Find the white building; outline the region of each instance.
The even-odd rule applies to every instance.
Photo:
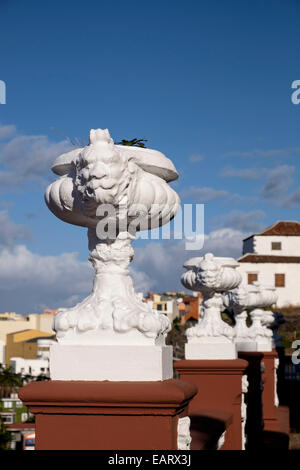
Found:
[[[167,296],[160,294],[152,293],[151,298],[145,300],[150,306],[151,308],[160,312],[166,315],[171,323],[172,325],[172,323],[175,318],[179,318],[179,314],[177,298],[170,298]]]
[[[44,375],[49,377],[49,359],[26,359],[19,357],[14,357],[10,359],[10,362],[13,372],[17,374],[21,374],[22,376],[29,375],[36,377],[40,375]]]
[[[243,241],[243,256],[237,260],[240,264],[239,269],[243,277],[245,283],[250,284],[257,280],[260,284],[274,285],[277,289],[278,298],[277,307],[300,305],[300,223],[295,221],[280,221],[266,229],[260,233],[252,235]]]
[[[0,364],[5,364],[5,343],[4,341],[0,339]]]

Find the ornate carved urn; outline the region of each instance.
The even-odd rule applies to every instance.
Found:
[[[278,330],[281,324],[285,323],[285,319],[283,314],[279,312],[267,311],[265,311],[265,314],[262,320],[262,324],[266,326],[271,329],[273,335],[272,344],[274,348],[278,348],[282,347],[282,337],[278,334]]]
[[[179,177],[172,162],[159,151],[143,148],[115,145],[107,130],[91,129],[89,145],[61,155],[55,162],[51,170],[58,175],[58,179],[47,188],[45,195],[46,202],[50,210],[59,218],[68,223],[88,228],[88,237],[90,254],[89,258],[95,270],[93,291],[84,301],[69,309],[60,309],[54,321],[54,327],[59,345],[91,345],[98,346],[103,345],[124,346],[141,345],[164,346],[165,336],[170,327],[168,317],[152,309],[135,294],[128,267],[133,258],[134,252],[131,245],[137,230],[146,230],[160,226],[168,222],[175,216],[180,204],[179,197],[167,183]]]
[[[241,283],[241,274],[236,270],[238,263],[232,258],[214,257],[214,254],[209,253],[200,258],[194,258],[186,262],[183,266],[188,270],[181,277],[182,284],[187,288],[195,291],[199,291],[204,295],[202,315],[197,325],[188,329],[186,333],[188,341],[186,345],[186,359],[234,359],[237,357],[235,344],[233,340],[234,336],[233,328],[221,319],[221,313],[224,309],[222,294],[228,290],[236,288]]]
[[[257,347],[256,351],[272,351],[273,347],[273,334],[270,328],[267,327],[264,318],[268,322],[273,319],[269,312],[263,309],[271,306],[276,303],[277,299],[276,288],[269,286],[263,286],[256,282],[253,285],[253,293],[252,291],[253,299],[252,306],[255,307],[251,310],[250,315],[252,320],[252,324],[249,329],[249,333],[254,336]]]
[[[238,351],[256,351],[257,346],[255,340],[255,334],[247,325],[247,309],[250,309],[254,307],[253,303],[254,299],[252,286],[246,286],[242,284],[236,288],[225,293],[223,299],[225,306],[233,311],[236,323],[234,327],[234,340]]]

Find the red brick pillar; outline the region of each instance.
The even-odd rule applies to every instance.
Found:
[[[252,450],[263,447],[263,422],[262,399],[262,378],[261,365],[264,353],[255,351],[238,351],[238,357],[247,361],[248,362],[248,366],[245,372],[247,376],[248,381],[247,404],[246,429],[247,441],[247,450]]]
[[[263,411],[264,429],[271,431],[279,431],[278,414],[278,406],[275,406],[275,371],[276,373],[275,364],[275,360],[278,356],[276,350],[269,352],[263,352],[262,365],[262,373],[263,391],[262,393]]]
[[[194,399],[190,403],[189,414],[201,414],[201,410],[211,409],[218,410],[232,414],[232,421],[226,431],[224,444],[221,450],[240,450],[242,447],[242,429],[241,414],[242,392],[242,377],[248,364],[245,360],[238,359],[234,360],[183,360],[175,363],[174,366],[182,380],[187,381],[197,386],[198,392]]]
[[[186,416],[189,402],[197,391],[196,386],[188,382],[171,379],[166,381],[148,382],[124,382],[100,381],[96,382],[80,381],[52,381],[31,383],[20,390],[19,397],[36,417],[36,450],[141,450],[177,450],[177,430],[179,418]]]
[[[289,445],[289,409],[285,406],[279,406],[278,399],[276,404],[275,398],[276,382],[277,384],[275,361],[278,356],[276,350],[269,352],[263,352],[262,365],[262,380],[263,384],[262,401],[264,427],[263,432],[264,448],[269,449],[283,449],[287,450]]]

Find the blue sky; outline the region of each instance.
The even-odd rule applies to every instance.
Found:
[[[43,199],[44,190],[51,179],[51,162],[70,146],[53,126],[72,138],[87,139],[90,128],[108,128],[115,140],[135,137],[148,139],[148,146],[160,150],[173,160],[180,176],[174,187],[184,203],[204,203],[206,242],[200,254],[211,250],[224,256],[240,256],[242,238],[279,220],[299,220],[300,194],[299,180],[300,136],[300,106],[291,102],[292,82],[300,78],[299,1],[235,0],[131,1],[40,2],[36,0],[0,0],[0,80],[6,81],[7,91],[6,105],[0,105],[0,311],[13,310],[20,312],[40,311],[44,308],[71,305],[88,293],[92,280],[92,272],[86,260],[88,254],[85,230],[59,221],[48,210]],[[183,261],[199,253],[185,251],[182,242],[137,241],[133,275],[138,291],[179,289]]]

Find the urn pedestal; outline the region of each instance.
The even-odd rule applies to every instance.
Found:
[[[261,365],[262,389],[262,407],[263,429],[262,433],[263,439],[263,444],[264,448],[279,448],[288,449],[289,439],[289,411],[287,407],[279,405],[277,393],[277,377],[278,355],[275,349],[268,351],[262,352]]]
[[[165,345],[165,337],[171,326],[167,316],[151,308],[136,295],[129,272],[129,265],[134,255],[132,244],[137,231],[156,228],[170,221],[175,215],[180,204],[179,197],[167,183],[179,177],[172,161],[156,150],[115,145],[107,129],[91,129],[89,144],[60,156],[51,168],[59,177],[46,190],[45,199],[50,210],[62,221],[87,228],[90,254],[89,258],[95,270],[93,289],[88,297],[73,307],[60,309],[54,320],[54,328],[58,342],[50,352],[50,382],[32,383],[21,389],[19,396],[36,417],[36,450],[72,450],[135,449],[188,450],[190,445],[189,420],[186,407],[197,391],[194,385],[173,379],[172,348]]]
[[[239,359],[233,360],[184,360],[175,362],[174,366],[181,379],[194,385],[198,388],[198,392],[194,399],[190,402],[189,411],[189,415],[201,415],[202,412],[207,415],[206,409],[217,410],[220,412],[230,413],[232,416],[225,433],[224,443],[221,448],[223,450],[241,450],[243,447],[243,429],[242,424],[243,412],[242,381],[243,375],[248,365],[246,361]]]
[[[255,351],[239,351],[238,356],[239,358],[247,361],[248,365],[245,373],[247,376],[248,383],[247,400],[247,407],[245,431],[247,438],[246,450],[253,450],[263,447],[263,420],[262,397],[262,365],[263,353]]]
[[[196,392],[196,387],[190,383],[172,379],[154,382],[64,381],[34,382],[21,389],[19,397],[36,417],[36,450],[164,450],[187,449],[190,443],[187,407],[189,402]]]
[[[273,430],[275,431],[279,429],[277,417],[277,413],[278,403],[276,404],[276,398],[277,394],[276,387],[276,372],[275,363],[277,356],[277,352],[274,350],[271,351],[263,352],[262,365],[262,375],[263,389],[262,393],[263,411],[264,429]]]

